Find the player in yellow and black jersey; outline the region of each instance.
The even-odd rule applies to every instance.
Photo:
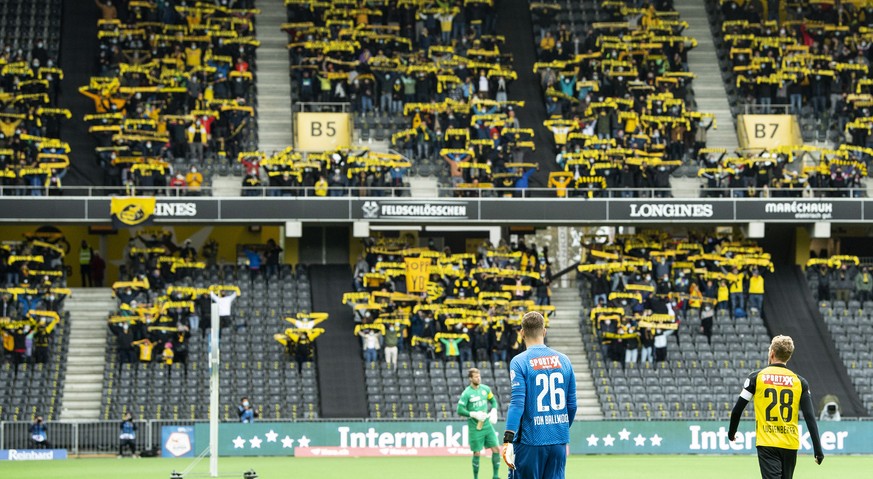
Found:
[[[814,409],[808,384],[805,379],[788,369],[786,364],[794,352],[794,343],[790,337],[781,335],[773,338],[769,350],[769,365],[761,370],[752,372],[746,380],[737,402],[732,411],[728,436],[730,440],[734,440],[742,413],[749,401],[753,401],[756,420],[756,443],[762,479],[789,479],[793,477],[800,440],[798,425],[799,411],[802,411],[813,446],[816,464],[821,464],[824,458],[816,422]]]

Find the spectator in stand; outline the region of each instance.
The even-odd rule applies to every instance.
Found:
[[[389,324],[384,336],[384,352],[386,365],[390,368],[397,369],[398,346],[401,342],[402,338],[402,331],[399,325]]]
[[[745,300],[744,293],[745,289],[744,284],[745,278],[745,274],[739,271],[735,266],[728,275],[730,299],[730,312],[732,316],[736,315],[737,311],[745,311]]]
[[[587,273],[580,273],[584,276],[589,279],[591,289],[591,293],[594,305],[606,304],[610,289],[609,283],[604,275],[602,270],[597,270],[593,276]]]
[[[245,256],[248,267],[250,274],[250,280],[253,281],[257,278],[260,272],[262,261],[260,254],[252,249],[248,248],[244,248],[243,253]]]
[[[187,183],[185,180],[185,176],[180,172],[170,181],[169,186],[170,188],[174,189],[173,196],[181,196],[180,191],[186,189]]]
[[[102,20],[113,20],[117,19],[118,15],[117,10],[112,0],[95,0],[95,4],[101,12]]]
[[[154,349],[157,344],[153,342],[148,338],[144,338],[130,343],[135,347],[139,349],[139,363],[151,363],[153,359],[154,353]],[[150,324],[150,318],[147,323],[145,324]]]
[[[199,172],[197,166],[191,166],[189,171],[185,177],[185,183],[187,187],[187,191],[186,194],[190,196],[196,196],[200,195],[204,179],[202,173]]]
[[[267,277],[271,279],[276,277],[279,271],[280,257],[283,251],[271,237],[267,242],[265,253],[265,273]]]
[[[18,315],[17,305],[17,301],[14,300],[9,292],[3,291],[0,295],[0,317],[3,317],[13,319],[17,319]]]
[[[368,329],[361,332],[360,334],[362,341],[364,360],[366,363],[378,362],[378,353],[381,348],[382,336],[384,336],[374,329]]]
[[[749,299],[748,301],[750,310],[754,309],[760,313],[762,311],[764,292],[764,279],[757,268],[752,270],[752,275],[749,279],[749,285],[748,289]]]
[[[833,285],[834,287],[834,299],[838,301],[848,302],[851,298],[854,287],[854,283],[848,274],[846,268],[842,267],[839,271]]]
[[[855,291],[857,300],[863,303],[864,302],[873,300],[873,275],[869,272],[869,267],[865,265],[861,269],[861,270],[855,277]]]
[[[818,300],[827,301],[831,300],[831,279],[832,275],[826,264],[821,264],[816,272],[816,274],[818,281]]]
[[[175,354],[173,350],[173,343],[169,341],[164,343],[163,348],[161,355],[161,362],[165,365],[169,366],[173,364],[174,360]]]
[[[640,363],[650,363],[653,359],[654,337],[654,333],[652,329],[648,328],[640,328],[640,344],[641,348],[640,359]]]
[[[510,336],[506,331],[506,327],[500,322],[489,328],[489,342],[491,349],[491,361],[500,361],[505,363],[507,360],[507,353],[508,343]]]
[[[711,340],[712,336],[714,321],[715,311],[709,303],[705,303],[703,308],[700,313],[701,324],[700,328],[700,332],[706,336],[708,345],[712,344]]]
[[[668,345],[667,340],[669,335],[673,334],[674,330],[657,330],[654,335],[654,354],[655,362],[667,361]]]
[[[232,326],[232,306],[233,302],[237,297],[237,292],[222,291],[220,297],[213,292],[210,292],[210,297],[213,303],[218,304],[219,326],[222,329]]]
[[[55,327],[60,322],[60,316],[55,316],[51,322],[47,324],[47,320],[44,316],[39,318],[38,324],[34,327],[33,334],[33,344],[34,352],[33,356],[35,364],[43,364],[49,362],[49,349],[52,333]]]
[[[91,279],[90,267],[92,255],[92,250],[88,244],[87,241],[83,240],[80,245],[79,260],[79,270],[83,288],[86,287],[92,286]]]
[[[103,284],[105,276],[106,263],[97,251],[93,251],[89,267],[91,279],[91,285],[95,287],[103,287]]]

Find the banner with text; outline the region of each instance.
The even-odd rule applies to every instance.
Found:
[[[406,276],[407,292],[412,293],[419,293],[426,292],[430,272],[431,258],[405,258],[406,270]]]
[[[305,456],[309,457],[362,456],[469,456],[469,432],[466,422],[313,422],[275,423],[264,422],[249,424],[225,423],[219,427],[219,455],[224,456]],[[576,421],[571,430],[570,454],[752,454],[755,449],[754,422],[743,421],[736,442],[727,441],[727,421]],[[861,422],[819,422],[822,444],[826,454],[873,454],[873,421]],[[194,439],[198,453],[208,447],[209,424],[199,423],[195,426]],[[801,426],[801,453],[811,453],[811,442],[805,427]],[[504,429],[500,422],[494,428],[498,435]]]
[[[754,421],[742,421],[734,443],[727,439],[728,421],[587,421],[575,423],[571,431],[570,451],[574,454],[749,454],[755,451]],[[818,422],[824,454],[873,454],[873,422],[863,422]],[[812,444],[804,424],[800,422],[801,452],[811,454]]]
[[[4,449],[0,451],[0,461],[33,461],[56,460],[67,460],[67,449]]]
[[[314,456],[318,457],[341,456],[438,456],[469,455],[469,430],[466,422],[328,422],[270,423],[265,422],[249,424],[225,423],[219,426],[219,455],[224,456]],[[198,423],[195,427],[194,440],[198,453],[209,446],[209,425]],[[498,423],[493,429],[502,433],[503,429],[502,423]]]

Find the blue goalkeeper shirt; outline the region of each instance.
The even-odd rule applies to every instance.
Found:
[[[506,430],[515,432],[514,442],[534,446],[565,444],[569,443],[569,429],[572,424],[577,409],[575,375],[569,360],[566,356],[544,345],[536,345],[515,357],[510,363],[511,397],[506,423]]]

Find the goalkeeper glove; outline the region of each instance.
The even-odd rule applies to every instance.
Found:
[[[509,469],[515,469],[515,460],[514,447],[512,443],[514,436],[514,432],[510,431],[506,431],[504,434],[504,443],[501,456]]]
[[[472,411],[474,412],[470,412],[469,416],[474,419],[481,422],[481,421],[485,421],[488,417],[487,413],[483,411]]]
[[[492,425],[497,423],[498,419],[498,415],[497,410],[496,408],[492,408],[489,413],[489,420]]]

